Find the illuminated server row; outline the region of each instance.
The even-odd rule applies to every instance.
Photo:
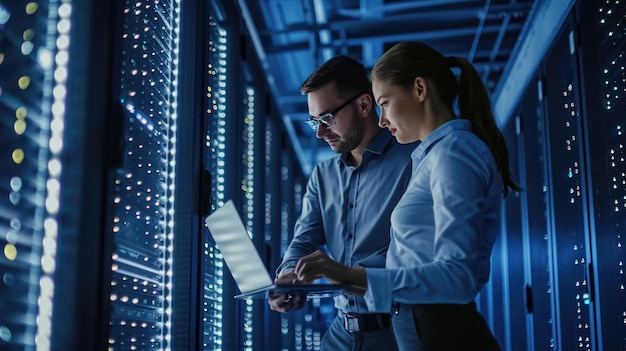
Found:
[[[93,45],[113,41],[106,29],[116,28],[113,13],[108,9],[68,0],[52,1],[4,1],[0,3],[0,91],[2,115],[2,193],[0,233],[3,252],[0,262],[0,310],[0,348],[4,350],[98,349],[108,345],[109,349],[170,349],[171,281],[175,167],[176,72],[178,19],[169,1],[138,3],[119,9],[120,48],[115,78],[106,75],[113,70],[106,45]],[[102,19],[93,21],[97,12]],[[104,30],[103,36],[94,35]]]
[[[513,174],[526,188],[517,196],[508,196],[505,205],[504,233],[497,241],[492,259],[492,280],[480,296],[481,308],[504,350],[621,350],[626,348],[626,277],[624,273],[624,236],[626,187],[623,128],[626,121],[626,27],[626,8],[620,0],[599,0],[576,2],[512,114],[503,128],[509,149]]]
[[[62,0],[20,1],[0,0],[0,108],[2,125],[0,143],[0,246],[0,350],[70,350],[74,349],[151,350],[312,349],[319,346],[319,338],[326,325],[315,318],[320,302],[315,300],[298,315],[282,316],[269,310],[265,301],[240,301],[233,298],[237,290],[202,219],[231,198],[238,206],[251,236],[272,270],[288,242],[305,180],[285,136],[252,48],[241,43],[241,21],[233,2],[160,0],[123,1],[115,6],[105,2]]]
[[[31,2],[17,5],[0,2],[0,109],[2,117],[2,135],[0,142],[2,193],[0,204],[0,226],[2,253],[0,261],[0,316],[0,347],[5,343],[34,346],[36,339],[38,348],[47,349],[51,344],[53,304],[55,300],[55,275],[60,268],[57,264],[57,239],[59,235],[61,195],[65,185],[62,181],[64,140],[68,63],[69,35],[71,6],[66,2],[57,1],[49,3]]]

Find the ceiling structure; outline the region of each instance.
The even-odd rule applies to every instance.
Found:
[[[315,68],[333,56],[339,54],[346,54],[362,62],[369,69],[388,48],[401,41],[422,41],[432,46],[448,56],[452,55],[465,58],[472,62],[482,77],[488,90],[493,94],[499,87],[499,81],[515,51],[521,35],[528,25],[528,20],[541,0],[302,0],[238,0],[243,17],[267,75],[277,105],[297,154],[304,173],[308,175],[315,163],[334,154],[324,141],[316,138],[314,132],[303,122],[309,118],[305,98],[299,91],[301,84]]]

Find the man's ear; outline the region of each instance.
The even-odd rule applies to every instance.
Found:
[[[367,116],[372,108],[373,103],[372,98],[369,94],[363,94],[358,98],[357,103],[359,110],[359,111],[362,115]]]
[[[421,103],[425,100],[428,90],[427,80],[423,77],[419,76],[415,78],[414,83],[414,90],[416,95],[420,101]]]

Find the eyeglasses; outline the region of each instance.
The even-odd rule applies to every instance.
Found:
[[[317,118],[312,117],[304,122],[314,131],[317,131],[319,124],[322,124],[327,130],[335,126],[336,122],[334,118],[336,114],[340,112],[344,108],[357,98],[364,94],[359,92],[359,94],[347,100],[339,106],[330,112],[323,115]]]

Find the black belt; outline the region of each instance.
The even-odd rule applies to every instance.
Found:
[[[452,313],[458,313],[462,311],[476,311],[476,305],[474,301],[469,302],[471,303],[463,304],[412,304],[414,305],[397,303],[397,302],[392,303],[392,314],[397,316],[400,312],[400,310],[403,306],[411,308],[419,308],[423,310],[432,310],[437,309],[437,313],[442,313],[447,310],[454,309]]]
[[[373,331],[390,327],[390,314],[366,314],[348,313],[344,313],[343,317],[344,327],[348,332],[366,332]]]

